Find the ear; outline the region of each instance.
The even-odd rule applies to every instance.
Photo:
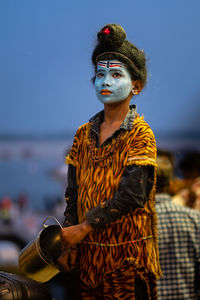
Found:
[[[136,95],[140,93],[142,89],[144,84],[143,83],[141,80],[134,80],[132,81],[134,93]]]

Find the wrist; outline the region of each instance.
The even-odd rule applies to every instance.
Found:
[[[86,220],[82,223],[82,227],[85,233],[88,233],[92,231],[92,227],[88,221]]]

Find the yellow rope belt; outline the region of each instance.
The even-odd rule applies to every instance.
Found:
[[[123,245],[136,243],[141,241],[144,240],[149,239],[154,237],[152,236],[147,236],[149,237],[145,237],[138,240],[129,241],[120,243],[110,244],[106,244],[94,242],[89,242],[83,241],[79,244],[87,244],[103,247],[114,247]]]

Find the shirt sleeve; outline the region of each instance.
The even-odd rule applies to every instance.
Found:
[[[113,198],[105,202],[100,204],[92,209],[86,213],[86,218],[93,228],[97,228],[106,224],[113,222],[137,208],[143,208],[148,198],[150,192],[153,186],[154,176],[154,166],[141,166],[131,165],[126,167],[125,171],[120,181],[119,186]]]
[[[66,209],[64,213],[65,217],[64,226],[68,226],[77,224],[78,223],[77,208],[77,191],[76,172],[76,167],[70,164],[69,163],[68,172],[68,181],[66,190],[65,194],[66,204]]]
[[[197,227],[196,234],[197,239],[196,246],[196,253],[197,257],[195,267],[195,284],[197,296],[197,299],[200,300],[200,230],[199,221],[199,217],[197,217],[198,219],[196,229]]]

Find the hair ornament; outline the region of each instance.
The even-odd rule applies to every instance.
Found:
[[[103,29],[102,33],[105,34],[110,34],[111,30],[110,32],[110,29],[107,27]]]

